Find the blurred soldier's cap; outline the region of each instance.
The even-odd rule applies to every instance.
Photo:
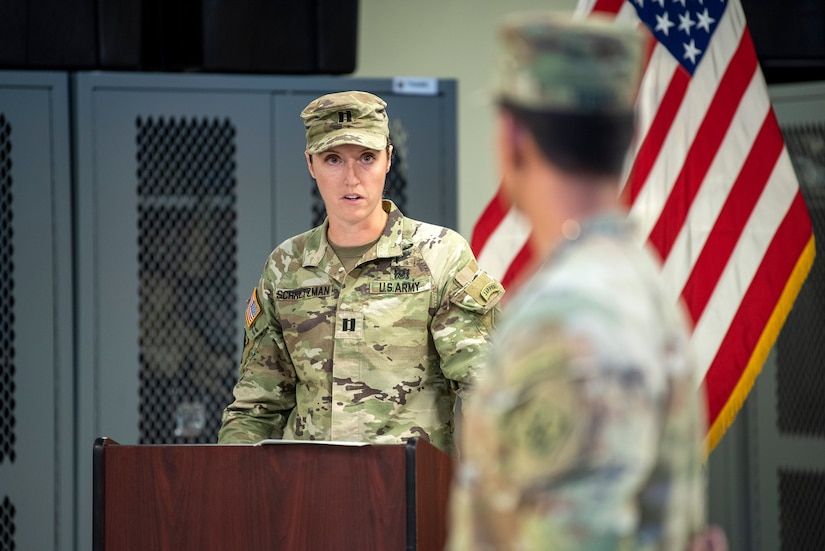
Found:
[[[359,91],[348,91],[324,95],[310,102],[301,113],[306,131],[306,153],[315,154],[342,144],[351,144],[362,145],[373,150],[382,150],[388,145],[389,125],[385,101],[370,93]]]
[[[500,54],[494,80],[495,99],[502,103],[533,110],[587,113],[611,113],[632,111],[642,68],[643,39],[640,33],[633,28],[595,14],[580,20],[574,20],[568,14],[554,13],[524,13],[511,15],[503,23],[500,29]]]

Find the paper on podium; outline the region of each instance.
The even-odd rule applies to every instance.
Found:
[[[367,446],[371,444],[367,442],[343,441],[310,440],[293,440],[271,439],[264,439],[254,444],[254,446],[285,444],[314,444],[340,446]]]

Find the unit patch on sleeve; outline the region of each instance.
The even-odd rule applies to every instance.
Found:
[[[251,296],[248,302],[246,311],[245,316],[247,327],[251,327],[251,326],[260,313],[261,309],[257,297],[257,288],[254,288]]]

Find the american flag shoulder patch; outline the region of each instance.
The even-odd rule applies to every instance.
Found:
[[[245,315],[246,323],[247,327],[250,327],[261,312],[261,309],[257,297],[257,288],[254,288],[251,296],[248,302]]]

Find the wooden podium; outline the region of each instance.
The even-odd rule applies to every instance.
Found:
[[[93,449],[94,477],[94,551],[283,550],[442,550],[446,539],[447,503],[453,464],[448,456],[420,438],[403,445],[352,445],[333,443],[287,442],[259,445],[120,445],[111,439],[98,438]]]

